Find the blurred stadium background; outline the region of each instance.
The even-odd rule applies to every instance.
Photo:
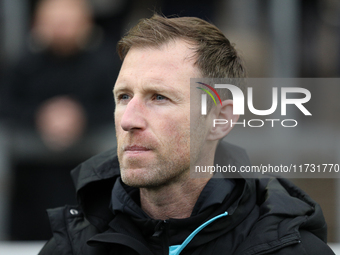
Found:
[[[117,40],[141,18],[150,17],[154,11],[167,15],[196,16],[212,22],[219,27],[241,52],[248,68],[249,77],[312,78],[336,78],[340,76],[340,2],[336,0],[191,0],[185,1],[181,0],[87,0],[86,12],[88,25],[80,35],[78,29],[72,30],[70,23],[56,24],[56,34],[52,35],[46,29],[48,18],[38,26],[36,10],[41,1],[33,0],[0,0],[0,254],[35,254],[50,236],[47,218],[43,209],[74,202],[73,187],[68,175],[69,170],[84,159],[113,146],[115,141],[112,117],[113,105],[106,104],[105,118],[97,121],[96,116],[103,106],[88,96],[72,94],[72,100],[64,99],[68,89],[51,92],[38,82],[42,79],[61,79],[62,83],[71,84],[79,82],[93,69],[93,77],[107,77],[101,88],[108,88],[102,91],[92,90],[101,98],[100,93],[110,94],[119,68],[119,60],[115,50]],[[263,132],[256,137],[246,136],[237,129],[229,140],[248,149],[251,159],[255,164],[265,158],[275,158],[278,154],[287,160],[298,158],[304,162],[340,163],[340,129],[339,104],[340,85],[324,91],[321,85],[311,85],[308,89],[314,94],[311,110],[317,117],[313,123],[300,121],[304,130],[295,135],[304,142],[301,147],[292,147],[287,144],[272,148],[268,133]],[[319,203],[323,209],[328,226],[328,240],[340,255],[340,230],[340,179],[294,179],[293,181]],[[49,105],[56,107],[48,98],[49,92],[51,98],[60,97],[73,108],[74,113],[84,124],[71,132],[73,144],[60,143],[62,136],[56,141],[50,139],[48,128],[36,119],[44,119],[43,111]],[[79,76],[67,79],[68,65],[73,56],[83,56],[70,64],[71,68],[78,68]],[[58,66],[48,59],[41,64],[41,58],[47,51],[57,60]],[[31,108],[31,104],[37,104],[31,119],[25,119],[24,111]],[[30,102],[29,94],[42,94],[39,102]],[[63,17],[62,8],[60,12],[49,12],[47,17]],[[99,60],[100,68],[91,67],[92,60]],[[50,76],[50,71],[61,72],[59,76]],[[65,29],[58,32],[58,27],[70,28],[68,35]],[[28,79],[32,80],[32,86],[24,85]],[[260,90],[258,100],[265,101]],[[312,137],[319,136],[322,145]],[[44,66],[49,66],[49,70],[39,71]],[[15,113],[11,113],[14,106],[18,106]],[[46,76],[41,76],[41,72],[46,72]],[[90,107],[97,110],[91,113]],[[17,119],[12,118],[17,113]],[[79,2],[83,0],[69,0]]]

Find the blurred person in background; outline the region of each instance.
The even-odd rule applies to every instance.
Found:
[[[31,48],[36,52],[26,55],[13,71],[9,79],[6,94],[8,102],[7,107],[9,119],[16,125],[28,127],[36,129],[46,146],[53,150],[62,150],[71,146],[79,140],[84,132],[92,128],[107,124],[111,121],[113,108],[111,97],[102,91],[111,89],[118,69],[112,56],[114,49],[101,47],[100,43],[101,38],[95,32],[92,21],[91,10],[84,0],[42,0],[37,6],[33,23]]]
[[[115,51],[114,47],[103,40],[103,34],[95,27],[90,6],[83,0],[40,0],[37,5],[33,19],[30,44],[30,50],[11,71],[7,77],[5,83],[3,109],[5,119],[12,133],[11,144],[12,160],[12,167],[14,171],[14,180],[11,211],[11,238],[16,240],[35,239],[48,239],[49,228],[47,220],[41,224],[41,218],[45,216],[43,208],[49,205],[74,201],[73,190],[71,182],[67,183],[69,172],[78,161],[96,152],[95,144],[87,144],[85,152],[84,141],[88,140],[92,133],[100,135],[108,126],[112,132],[113,126],[112,114],[114,110],[114,104],[111,91],[119,69],[118,57],[114,57]],[[56,187],[63,187],[58,192],[54,191]],[[27,156],[37,151],[33,157]]]

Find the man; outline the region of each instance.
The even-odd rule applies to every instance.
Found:
[[[233,101],[224,96],[222,105],[210,107],[209,114],[205,117],[194,111],[190,114],[190,78],[213,77],[245,78],[245,69],[233,46],[215,26],[197,18],[175,18],[169,19],[156,15],[149,19],[143,20],[118,43],[118,50],[123,63],[113,91],[116,103],[115,120],[118,145],[115,149],[93,158],[81,165],[72,172],[79,201],[79,206],[69,206],[48,211],[54,236],[45,246],[40,254],[141,254],[145,255],[164,254],[334,254],[326,244],[326,225],[320,207],[303,192],[285,180],[269,179],[264,180],[211,178],[210,174],[196,178],[190,178],[190,160],[195,165],[213,165],[216,152],[224,154],[222,162],[237,166],[250,164],[242,149],[219,141],[230,132],[231,127],[224,125],[215,128],[210,123],[213,118],[231,119],[236,122],[239,117],[232,114]],[[190,126],[195,128],[190,137]],[[200,96],[198,91],[192,96]]]

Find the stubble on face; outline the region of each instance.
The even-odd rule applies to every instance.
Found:
[[[182,178],[187,178],[190,167],[190,78],[197,76],[198,71],[194,64],[194,60],[187,57],[193,54],[186,42],[181,41],[170,43],[161,48],[154,49],[148,48],[131,48],[125,59],[115,87],[115,98],[121,89],[129,96],[128,103],[121,105],[117,104],[115,113],[118,148],[118,156],[120,164],[122,181],[128,185],[141,188],[146,187],[157,187],[177,181]],[[167,98],[165,104],[149,100],[149,91],[157,95],[161,94]],[[126,149],[134,146],[147,151],[140,154],[126,153]],[[123,122],[127,123],[128,112],[130,116],[129,128],[121,126]],[[158,80],[160,80],[163,88],[159,89]]]
[[[124,144],[141,144],[152,151],[152,160],[146,160],[142,158],[132,158],[124,159],[123,155],[126,145],[119,146],[119,150],[118,155],[120,163],[121,173],[121,177],[124,183],[130,186],[141,188],[154,188],[167,185],[177,181],[185,176],[190,166],[190,127],[188,127],[184,133],[183,130],[176,132],[176,123],[174,123],[170,126],[166,128],[172,131],[168,134],[177,134],[169,140],[154,140],[142,135],[134,133],[127,133],[125,139],[122,139]],[[177,150],[173,150],[173,148],[178,148]]]

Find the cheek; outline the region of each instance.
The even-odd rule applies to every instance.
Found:
[[[190,123],[188,118],[177,118],[175,119],[174,119],[166,125],[163,126],[163,136],[165,137],[169,144],[172,144],[172,147],[178,147],[178,150],[182,150],[186,148],[183,148],[189,146],[190,140]],[[173,152],[176,152],[176,148],[175,151]]]

